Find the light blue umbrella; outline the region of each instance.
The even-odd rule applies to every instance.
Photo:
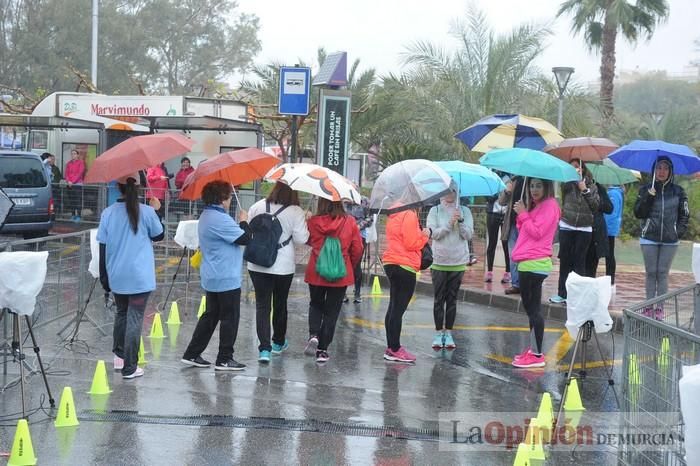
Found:
[[[498,149],[488,152],[479,159],[480,164],[489,168],[520,176],[537,178],[547,180],[562,182],[576,181],[580,179],[579,174],[573,166],[553,156],[541,151],[523,148],[512,148],[510,149]]]
[[[491,196],[500,192],[505,189],[505,185],[499,176],[489,169],[480,165],[454,160],[456,161],[439,161],[435,163],[450,175],[451,178],[455,181],[460,197],[469,196]]]

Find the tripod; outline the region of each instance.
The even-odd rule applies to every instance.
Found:
[[[96,321],[87,314],[87,308],[99,278],[100,277],[94,279],[88,296],[82,308],[78,311],[77,315],[62,328],[58,333],[59,336],[75,322],[75,326],[70,339],[70,345],[74,342],[78,334],[80,326],[83,320],[87,320],[89,322],[100,332],[103,337],[108,335],[98,324]],[[107,303],[108,296],[105,294],[105,300]]]
[[[31,375],[32,369],[25,360],[25,355],[23,350],[22,337],[21,320],[18,314],[7,309],[3,309],[0,315],[0,321],[4,318],[5,314],[11,314],[13,318],[12,324],[13,332],[11,347],[11,353],[14,359],[19,362],[20,370],[20,388],[22,407],[22,417],[26,419],[25,385],[24,376],[25,364]],[[50,406],[55,408],[55,401],[50,390],[47,379],[45,370],[40,355],[40,349],[38,345],[34,334],[29,316],[25,316],[28,332],[31,338],[34,351],[36,355],[40,370],[49,400]]]
[[[574,377],[573,372],[573,368],[577,355],[580,351],[581,368],[578,374],[580,379],[583,380],[587,377],[586,363],[587,365],[587,344],[593,335],[595,339],[595,343],[607,376],[608,387],[611,387],[618,407],[619,409],[620,403],[614,384],[612,362],[608,363],[603,355],[597,334],[593,331],[594,327],[594,322],[589,320],[579,327],[573,352],[567,373],[564,393],[561,402],[555,422],[555,428],[558,424],[563,410],[568,393],[571,381]]]

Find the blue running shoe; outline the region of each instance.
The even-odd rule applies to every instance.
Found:
[[[272,345],[272,354],[280,354],[287,349],[288,349],[289,345],[287,340],[286,339],[283,345],[279,345],[279,344],[273,342]]]
[[[271,358],[271,356],[270,351],[264,350],[263,350],[259,352],[259,356],[258,361],[262,363],[269,363]]]

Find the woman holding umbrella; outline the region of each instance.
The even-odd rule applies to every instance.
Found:
[[[138,192],[139,174],[131,174],[117,180],[122,199],[108,207],[102,212],[97,234],[97,239],[100,249],[100,280],[105,292],[113,292],[117,309],[113,334],[114,370],[121,370],[123,379],[132,379],[144,375],[143,369],[137,366],[139,344],[145,308],[150,294],[156,288],[155,265],[152,241],[161,241],[164,236],[162,225],[153,209],[149,206],[139,204]]]
[[[580,175],[579,181],[573,181],[562,184],[562,213],[559,225],[559,249],[560,267],[558,285],[558,294],[549,298],[550,303],[565,304],[567,295],[566,283],[569,273],[573,271],[582,276],[586,275],[586,256],[592,237],[594,218],[594,213],[598,211],[600,200],[596,185],[586,167],[580,160],[574,159],[570,163]]]
[[[689,210],[687,196],[683,188],[673,182],[673,164],[670,158],[665,156],[659,156],[653,168],[654,177],[652,182],[641,187],[634,208],[635,217],[641,220],[641,231],[640,241],[646,272],[646,298],[650,299],[668,292],[668,274],[680,240],[686,232],[689,218]],[[654,310],[654,317],[658,320],[663,320],[663,310],[659,308]],[[646,309],[645,314],[651,315],[652,309]]]
[[[518,263],[521,298],[529,319],[531,345],[513,358],[512,365],[519,368],[543,367],[545,363],[542,347],[544,331],[544,319],[541,314],[542,283],[552,269],[552,245],[560,215],[560,210],[557,202],[554,198],[553,182],[536,178],[529,178],[525,190],[525,201],[515,202],[514,209],[517,214],[517,226],[519,233],[512,255],[513,260]]]

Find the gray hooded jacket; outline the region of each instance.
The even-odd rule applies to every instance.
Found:
[[[456,202],[451,203],[441,200],[440,204],[431,208],[427,218],[427,226],[432,232],[432,240],[433,264],[446,266],[465,265],[469,257],[469,251],[467,241],[471,239],[473,234],[473,218],[469,209],[464,206],[459,206],[463,222],[458,222],[450,229],[449,222],[457,208]]]

